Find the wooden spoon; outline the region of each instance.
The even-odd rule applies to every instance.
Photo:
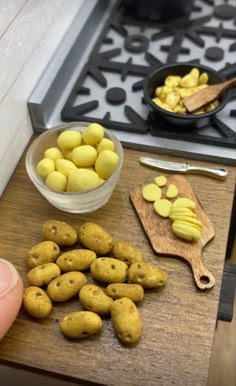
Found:
[[[183,103],[186,108],[190,113],[195,111],[199,109],[205,105],[215,100],[225,91],[236,84],[236,76],[232,79],[215,85],[209,86],[201,90],[190,96],[183,99]]]

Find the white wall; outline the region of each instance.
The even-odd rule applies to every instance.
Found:
[[[0,197],[24,150],[33,132],[30,121],[26,102],[45,68],[75,16],[82,4],[84,0],[0,0]]]

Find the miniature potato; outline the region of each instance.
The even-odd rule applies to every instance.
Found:
[[[72,154],[72,159],[76,166],[77,165],[79,167],[87,167],[92,166],[94,165],[97,158],[97,152],[95,148],[93,146],[89,145],[81,145],[83,146],[79,146],[73,149]]]
[[[69,149],[73,149],[81,144],[82,136],[80,132],[75,130],[66,130],[60,134],[57,139],[57,143],[59,147],[59,148],[68,150]]]
[[[60,249],[58,245],[55,242],[51,241],[43,241],[30,249],[25,258],[26,260],[26,264],[28,268],[33,268],[40,265],[54,262],[60,254]]]
[[[166,194],[166,197],[169,198],[173,198],[177,197],[178,193],[178,189],[174,184],[170,184],[168,187]]]
[[[72,159],[72,155],[73,149],[65,149],[64,148],[63,153],[64,158],[68,160],[73,162]]]
[[[93,312],[89,311],[77,311],[79,312],[74,312],[66,316],[61,320],[60,324],[60,328],[63,335],[69,338],[74,339],[82,339],[93,335],[98,333],[102,328],[102,320],[99,315]]]
[[[52,303],[51,301],[45,292],[41,288],[34,286],[30,286],[24,290],[23,301],[23,303],[24,307],[29,314],[33,317],[38,319],[42,319],[47,317],[50,313],[52,309]]]
[[[97,154],[99,154],[102,152],[100,151],[107,150],[113,151],[115,150],[115,146],[113,142],[109,139],[107,138],[103,138],[98,144],[96,150],[97,150]]]
[[[92,311],[100,315],[106,315],[110,314],[110,309],[113,302],[113,299],[107,295],[106,294],[101,288],[96,285],[92,284],[87,284],[82,287],[79,293],[79,296],[80,302],[84,308],[90,311]]]
[[[70,192],[83,192],[89,190],[94,189],[100,185],[100,179],[98,175],[95,171],[83,168],[74,171],[69,175],[68,182],[67,191]]]
[[[125,297],[130,299],[134,302],[139,302],[143,300],[144,295],[144,291],[143,287],[138,284],[118,283],[114,283],[108,285],[105,291],[108,296],[115,300],[121,298]]]
[[[55,163],[52,159],[48,158],[43,158],[45,159],[40,160],[37,165],[36,168],[36,172],[37,170],[38,175],[44,179],[51,173],[55,171]]]
[[[95,223],[90,222],[86,222],[79,227],[78,232],[78,238],[81,244],[85,247],[95,252],[96,254],[101,255],[105,255],[110,252],[113,246],[113,239],[111,235],[102,227],[99,225]]]
[[[142,324],[140,316],[137,308],[135,304],[128,298],[123,297],[114,301],[111,307],[111,312],[112,322],[117,335],[120,341],[125,344],[134,344],[138,342],[141,336]]]
[[[166,284],[167,280],[167,275],[166,273],[155,266],[145,262],[140,262],[138,263],[133,263],[130,267],[128,276],[131,283],[139,284],[144,288],[155,288],[160,287]]]
[[[50,148],[47,148],[49,149],[45,150],[44,154],[44,158],[49,158],[53,160],[55,163],[58,159],[62,159],[64,158],[63,154],[58,148],[54,147]]]
[[[65,272],[74,271],[83,271],[89,269],[89,268],[91,264],[97,257],[94,251],[83,249],[76,249],[64,253],[60,255],[56,262],[56,264],[60,267],[61,271]]]
[[[64,176],[68,178],[71,172],[78,169],[77,168],[76,165],[71,161],[64,159],[58,159],[56,162],[56,170],[63,174]]]
[[[94,279],[101,282],[106,283],[114,283],[121,282],[119,283],[125,282],[128,272],[128,265],[121,261],[113,258],[107,257],[101,257],[93,261],[90,267],[91,274],[93,278]]]
[[[156,177],[155,177],[154,181],[157,186],[162,187],[166,185],[167,183],[167,178],[164,176],[158,176]]]
[[[62,192],[66,190],[67,180],[67,178],[61,173],[57,171],[53,171],[48,175],[46,179],[45,184],[48,188],[57,191]]]
[[[156,184],[152,183],[151,183],[144,186],[143,185],[142,191],[142,195],[145,200],[151,202],[153,202],[160,199],[162,194],[162,192],[160,188]]]
[[[112,175],[115,171],[117,167],[119,162],[119,158],[118,154],[113,151],[109,150],[102,150],[97,157],[95,164],[95,169],[99,176],[101,178],[105,180],[112,176]]]
[[[169,200],[165,199],[161,199],[154,202],[154,211],[159,215],[164,218],[169,217],[170,212],[171,210],[172,204]]]
[[[144,258],[142,253],[133,245],[129,243],[122,241],[118,241],[116,242],[115,242],[111,252],[113,256],[114,257],[120,260],[125,262],[126,264],[130,265],[134,262],[138,262],[143,261]]]
[[[43,224],[42,231],[42,235],[45,240],[49,240],[53,241],[60,246],[70,246],[74,245],[77,241],[77,232],[74,227],[71,226],[71,225],[61,221],[53,220],[48,220]]]
[[[82,286],[86,284],[87,280],[85,275],[83,273],[73,271],[75,272],[69,272],[65,273],[51,281],[47,287],[47,291],[48,295],[52,301],[57,302],[64,302],[70,299],[76,295],[77,295]]]
[[[101,125],[96,123],[92,123],[85,128],[82,134],[82,138],[85,144],[90,145],[95,145],[99,143],[102,139],[104,135],[104,129]]]
[[[27,277],[29,282],[32,286],[36,286],[41,287],[49,284],[53,279],[61,275],[60,269],[57,264],[53,263],[48,263],[36,267],[32,269],[27,273]]]

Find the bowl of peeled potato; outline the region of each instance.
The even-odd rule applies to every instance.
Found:
[[[151,111],[168,123],[172,125],[184,128],[199,128],[208,124],[214,117],[225,105],[227,101],[227,94],[216,100],[191,113],[188,112],[183,102],[184,99],[205,88],[211,85],[219,83],[225,80],[220,73],[206,66],[198,64],[179,63],[181,64],[175,64],[163,66],[157,69],[145,78],[143,91],[145,100]]]
[[[35,186],[42,195],[55,207],[66,212],[77,213],[88,213],[96,210],[106,204],[110,198],[118,182],[124,159],[122,146],[120,142],[114,135],[98,123],[74,122],[62,125],[47,130],[37,137],[30,146],[26,155],[26,168],[28,175]]]

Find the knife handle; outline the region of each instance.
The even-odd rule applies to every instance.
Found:
[[[214,168],[198,167],[190,165],[187,165],[187,172],[195,174],[201,174],[221,180],[225,180],[228,174],[228,170],[224,168]]]

